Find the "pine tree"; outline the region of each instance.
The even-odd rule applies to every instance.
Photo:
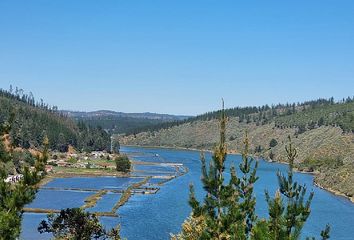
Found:
[[[28,167],[24,167],[22,171],[23,176],[18,182],[14,183],[6,182],[7,172],[3,169],[4,163],[14,161],[13,156],[12,149],[10,146],[10,150],[7,150],[3,143],[4,136],[8,135],[11,128],[11,122],[0,124],[0,134],[1,138],[0,145],[0,239],[9,240],[18,239],[21,231],[22,208],[23,208],[25,204],[29,203],[34,199],[37,188],[37,183],[41,180],[42,176],[39,172],[48,157],[47,152],[48,141],[45,145],[43,153],[37,157],[34,170],[30,171]]]
[[[201,233],[200,239],[248,239],[251,233],[251,230],[257,218],[255,214],[255,198],[253,194],[253,184],[257,181],[256,172],[258,163],[248,156],[249,148],[249,144],[247,134],[244,143],[244,149],[242,155],[242,161],[239,166],[242,176],[238,177],[234,166],[230,168],[231,177],[227,183],[224,176],[227,151],[225,140],[226,126],[226,120],[225,111],[222,109],[220,124],[220,142],[216,147],[208,168],[204,154],[201,158],[202,162],[202,180],[204,189],[207,193],[202,204],[195,199],[193,187],[191,187],[191,194],[189,202],[193,209],[192,216],[195,219],[200,218],[205,219],[205,227]]]
[[[190,196],[189,203],[192,208],[192,215],[182,224],[182,232],[176,235],[171,236],[172,240],[222,239],[247,240],[296,240],[300,239],[302,229],[310,214],[310,206],[313,196],[313,192],[306,196],[307,188],[293,180],[293,169],[294,161],[297,155],[297,151],[293,146],[289,137],[289,144],[286,149],[289,165],[287,176],[280,172],[277,173],[279,184],[279,189],[276,193],[273,199],[266,190],[266,199],[269,209],[269,219],[259,219],[255,213],[255,209],[256,199],[253,193],[253,188],[258,178],[256,174],[258,166],[258,162],[254,162],[253,158],[249,156],[249,141],[246,133],[242,155],[242,161],[239,167],[241,174],[240,178],[236,174],[235,168],[231,167],[230,171],[231,179],[226,183],[224,176],[227,151],[225,142],[226,122],[226,118],[224,110],[222,109],[220,123],[220,142],[216,147],[208,167],[204,155],[201,156],[202,164],[202,181],[204,189],[207,193],[202,204],[196,199],[193,186],[190,187]],[[327,240],[329,237],[330,227],[327,225],[325,229],[321,233],[322,240]]]
[[[286,175],[279,171],[277,174],[279,185],[279,189],[276,193],[274,198],[271,198],[267,190],[265,192],[269,210],[269,220],[259,222],[257,228],[260,229],[266,229],[267,231],[258,231],[254,233],[255,239],[262,239],[291,240],[300,239],[302,229],[311,212],[310,207],[314,194],[312,191],[307,197],[307,190],[305,185],[298,184],[294,179],[294,171],[293,173],[294,162],[297,155],[297,150],[293,146],[289,135],[289,144],[286,146],[287,160],[289,168]],[[321,232],[322,239],[328,239],[330,229],[327,225],[325,230]]]

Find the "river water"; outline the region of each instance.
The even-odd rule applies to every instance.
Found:
[[[178,233],[184,220],[189,215],[191,210],[188,205],[189,185],[194,184],[198,198],[202,200],[204,193],[200,179],[201,174],[200,153],[196,151],[154,148],[122,147],[121,151],[126,153],[136,161],[170,163],[182,163],[189,169],[188,173],[164,184],[156,194],[145,195],[139,194],[133,195],[125,205],[118,210],[119,218],[101,217],[101,221],[108,229],[121,223],[121,235],[129,240],[150,240],[169,239],[170,233]],[[327,223],[331,225],[331,239],[340,240],[354,240],[354,205],[347,199],[336,196],[313,185],[313,177],[308,174],[295,173],[295,179],[302,184],[306,184],[309,190],[315,193],[311,207],[312,211],[310,217],[305,226],[303,236],[313,236],[318,238],[321,231]],[[257,174],[260,178],[255,186],[255,194],[257,198],[256,210],[260,217],[267,217],[267,205],[265,199],[264,190],[268,190],[273,196],[278,186],[276,171],[286,171],[287,166],[282,164],[270,163],[260,160]],[[67,195],[60,191],[49,193],[45,190],[40,190],[31,207],[62,208],[82,205],[87,193],[71,191]],[[45,218],[45,214],[24,213],[22,239],[49,239],[50,235],[39,235],[36,230],[41,219]],[[108,189],[120,185],[121,181],[106,177],[92,181],[92,179],[68,179],[49,183],[55,186],[66,184],[79,185],[89,183],[91,187],[104,188]],[[103,209],[117,200],[119,196],[108,195],[95,207]],[[233,164],[237,167],[242,158],[237,155],[228,155],[227,166]],[[207,152],[206,156],[211,157]]]

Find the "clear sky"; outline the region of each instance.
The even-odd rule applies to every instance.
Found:
[[[194,115],[219,108],[222,96],[227,107],[292,102],[333,96],[337,99],[354,95],[354,0],[307,0],[285,1],[260,0],[256,1],[190,0],[141,0],[103,0],[29,0],[0,0],[0,87],[8,89],[10,84],[33,92],[35,96],[62,109],[79,110],[89,110],[108,109],[127,112],[152,112]]]

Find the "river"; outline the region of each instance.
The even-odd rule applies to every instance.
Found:
[[[179,232],[183,221],[190,213],[190,208],[187,203],[189,194],[189,184],[194,184],[198,198],[202,200],[204,193],[200,180],[201,174],[200,153],[195,151],[155,148],[127,147],[122,147],[122,152],[126,153],[136,161],[170,163],[182,163],[190,170],[186,174],[164,184],[156,194],[134,194],[125,205],[118,210],[119,218],[101,217],[101,222],[108,228],[113,227],[119,223],[121,224],[121,235],[129,240],[150,240],[169,239],[169,234]],[[313,185],[313,176],[296,172],[295,179],[302,184],[306,184],[309,190],[315,193],[311,207],[312,211],[303,231],[303,236],[313,236],[318,238],[321,231],[327,223],[331,225],[331,239],[340,240],[352,240],[354,235],[354,205],[347,199],[332,194]],[[273,196],[278,186],[276,171],[286,171],[287,166],[283,164],[269,163],[260,159],[257,174],[260,178],[255,185],[255,192],[257,199],[256,211],[260,217],[267,217],[267,207],[264,190],[268,190]],[[46,191],[40,191],[32,204],[38,207],[57,201],[60,206],[65,208],[68,203],[71,207],[82,204],[86,195],[78,196],[82,193],[71,192],[67,200],[63,199],[66,194],[59,193],[46,195]],[[44,218],[45,214],[24,213],[22,239],[48,239],[49,235],[39,235],[36,230],[40,220]],[[100,182],[96,180],[91,182],[90,179],[83,179],[82,182],[89,182],[99,188],[104,185],[113,186],[116,180],[109,178],[102,178]],[[236,167],[242,158],[237,155],[228,155],[227,162],[228,167],[233,163]],[[99,205],[111,204],[115,201],[114,196],[110,196]],[[209,152],[205,156],[210,157]],[[68,201],[73,198],[76,201]]]

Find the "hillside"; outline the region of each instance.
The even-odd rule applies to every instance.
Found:
[[[354,126],[354,102],[350,98],[339,103],[318,101],[303,104],[264,108],[256,108],[248,113],[236,116],[229,109],[229,118],[227,129],[228,148],[232,153],[241,150],[242,141],[245,131],[249,133],[252,152],[259,156],[277,161],[284,161],[285,152],[284,147],[289,134],[300,152],[296,160],[298,168],[302,170],[317,172],[316,179],[317,184],[329,189],[343,193],[349,197],[354,196],[354,136],[353,132]],[[218,140],[218,122],[217,118],[218,112],[209,113],[198,119],[191,119],[187,122],[177,124],[167,128],[162,128],[156,131],[149,131],[123,137],[120,143],[130,145],[176,147],[203,149],[212,149]]]
[[[88,126],[81,122],[77,124],[72,120],[57,110],[57,107],[45,104],[43,100],[36,102],[32,94],[25,94],[22,90],[16,89],[15,91],[11,91],[0,90],[0,123],[11,121],[10,142],[16,147],[20,147],[25,149],[34,148],[39,148],[42,144],[44,136],[47,136],[49,140],[49,145],[52,150],[67,151],[69,145],[81,151],[101,150],[108,149],[110,145],[109,135],[101,128]]]
[[[143,113],[128,113],[118,112],[106,110],[102,110],[98,111],[88,112],[66,111],[61,111],[61,112],[77,121],[81,121],[91,126],[100,126],[104,129],[111,133],[124,133],[128,134],[136,132],[136,129],[144,128],[148,128],[168,122],[172,122],[184,120],[190,117],[188,116],[184,116],[164,114],[150,113],[149,112]]]

